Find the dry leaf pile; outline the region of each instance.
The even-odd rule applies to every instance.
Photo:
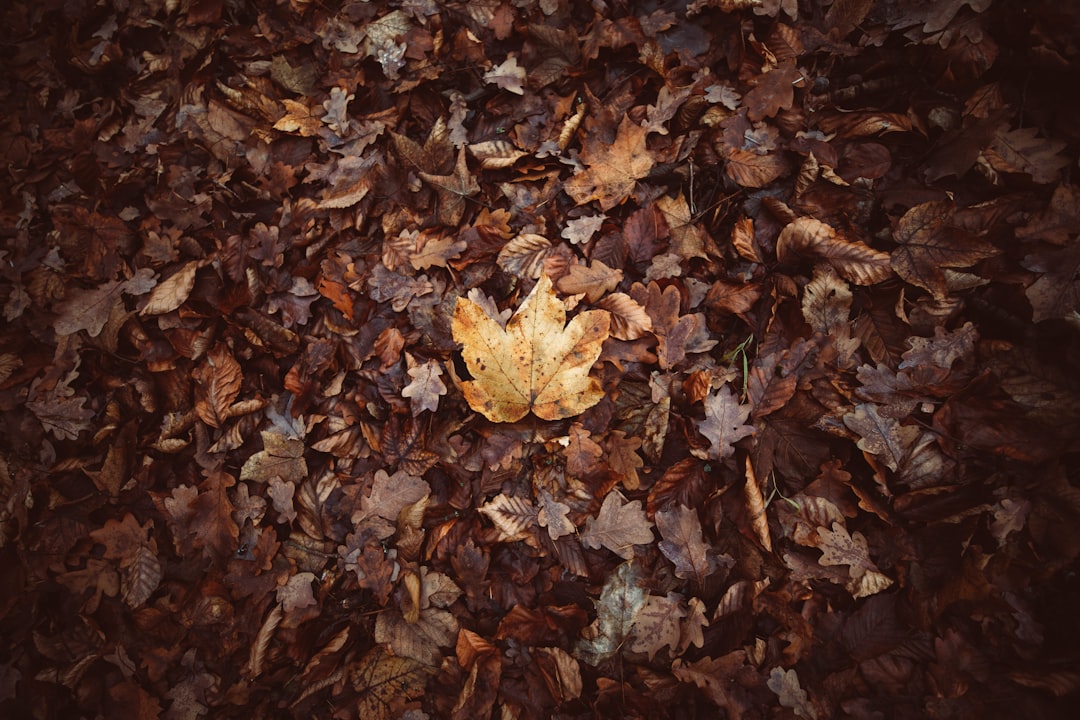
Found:
[[[6,718],[510,718],[1066,718],[1080,700],[1080,377],[1079,12],[1069,3],[992,0],[705,0],[637,3],[524,0],[325,2],[46,0],[0,8],[3,173],[0,211],[0,715]]]

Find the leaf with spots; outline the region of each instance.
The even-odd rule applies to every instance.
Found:
[[[588,375],[609,333],[610,316],[606,311],[592,310],[581,313],[566,324],[566,308],[554,293],[551,279],[544,274],[504,329],[474,301],[459,297],[454,313],[452,331],[454,339],[463,345],[465,363],[473,379],[462,383],[462,391],[470,406],[493,422],[516,422],[531,412],[543,420],[556,420],[580,414],[601,400],[604,394],[598,381]]]

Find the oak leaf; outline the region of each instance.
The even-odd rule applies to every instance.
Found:
[[[709,458],[722,460],[734,455],[734,443],[745,437],[755,433],[755,427],[745,424],[749,416],[751,406],[740,404],[728,385],[724,385],[715,393],[708,396],[705,400],[705,420],[700,423],[699,430],[710,441]]]
[[[581,537],[582,544],[591,549],[598,549],[603,546],[627,560],[632,559],[634,552],[634,545],[652,543],[654,539],[652,528],[638,499],[628,503],[619,491],[615,490],[607,493],[598,516],[587,520],[586,528]]]
[[[409,398],[412,414],[415,417],[425,410],[435,412],[438,408],[440,397],[446,394],[447,389],[441,378],[443,372],[438,360],[430,359],[423,363],[417,363],[410,353],[406,353],[408,368],[407,373],[412,379],[410,383],[404,387],[401,393],[403,397]]]
[[[630,649],[636,652],[647,652],[650,662],[658,651],[667,646],[673,652],[679,644],[681,632],[681,620],[686,616],[686,610],[682,605],[682,597],[675,593],[669,593],[666,597],[649,595],[635,617],[633,624],[633,638],[630,644]]]
[[[604,394],[599,383],[588,374],[609,334],[610,315],[604,310],[592,310],[581,313],[565,325],[566,309],[553,292],[551,279],[543,274],[536,286],[504,328],[471,299],[459,298],[454,312],[452,331],[454,339],[463,345],[463,356],[473,379],[462,383],[463,394],[470,406],[493,422],[516,422],[531,412],[543,420],[556,420],[579,414],[600,401]]]
[[[547,490],[541,489],[538,494],[539,510],[537,514],[537,521],[540,526],[546,528],[552,540],[556,540],[560,537],[573,534],[576,530],[573,524],[567,517],[570,507],[564,503],[556,501]]]

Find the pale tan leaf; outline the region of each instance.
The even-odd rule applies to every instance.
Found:
[[[874,249],[858,241],[849,241],[840,237],[836,230],[829,225],[811,217],[799,217],[786,226],[777,240],[777,258],[783,262],[790,262],[800,255],[826,260],[846,279],[860,285],[872,285],[885,280],[892,274],[889,254]]]
[[[536,528],[538,511],[528,499],[518,496],[509,496],[501,493],[492,500],[477,509],[490,519],[500,534],[499,540],[503,542],[513,542],[531,537]]]
[[[652,526],[646,516],[639,500],[628,502],[620,492],[614,490],[609,492],[605,498],[598,516],[587,520],[585,529],[580,538],[585,547],[595,549],[605,547],[628,561],[634,554],[634,545],[639,544],[646,545],[653,542]]]
[[[644,306],[639,303],[625,293],[613,293],[603,298],[596,306],[610,313],[610,335],[620,340],[629,341],[640,339],[645,333],[652,331],[653,323]]]
[[[810,702],[806,692],[801,688],[798,676],[794,669],[785,670],[779,667],[775,667],[771,670],[767,684],[768,688],[777,694],[780,704],[785,707],[792,709],[796,715],[814,720],[819,716]]]
[[[485,73],[483,77],[486,83],[493,84],[506,91],[519,95],[524,95],[524,84],[526,80],[526,69],[518,65],[516,55],[510,54],[504,62]]]
[[[539,235],[526,233],[516,236],[502,248],[496,259],[497,264],[504,270],[514,276],[534,278],[540,278],[544,262],[554,252],[554,246],[545,238]]]
[[[246,677],[253,679],[261,675],[263,663],[271,640],[276,629],[282,620],[283,614],[281,604],[276,604],[268,613],[249,651],[249,659],[244,673]]]
[[[191,261],[177,272],[159,284],[152,290],[146,306],[139,313],[143,315],[158,315],[170,312],[177,309],[186,301],[194,287],[196,273],[199,267],[199,261]]]
[[[414,417],[426,410],[432,412],[437,411],[440,397],[446,394],[447,388],[441,379],[443,371],[439,361],[433,358],[421,364],[415,363],[411,355],[406,354],[407,361],[410,365],[407,372],[412,381],[402,389],[402,396],[410,400],[411,410]]]
[[[517,148],[511,141],[499,139],[470,144],[468,147],[471,154],[479,160],[483,169],[502,169],[512,167],[515,162],[529,154]]]
[[[570,266],[568,273],[559,278],[557,285],[559,291],[567,295],[585,294],[587,300],[591,303],[595,303],[605,294],[614,290],[622,279],[623,275],[622,270],[612,269],[599,260],[593,260],[587,268],[584,264],[575,264]]]
[[[599,229],[607,218],[605,214],[600,213],[580,217],[567,221],[566,227],[561,231],[561,237],[565,238],[575,245],[587,243]]]
[[[682,597],[675,593],[668,593],[666,597],[649,594],[644,605],[640,608],[633,621],[630,649],[636,652],[646,652],[651,662],[658,651],[667,646],[673,653],[679,643],[681,634],[681,621],[686,615],[686,611],[682,604]]]

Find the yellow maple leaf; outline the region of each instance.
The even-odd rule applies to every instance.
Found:
[[[466,298],[458,298],[452,324],[453,339],[463,345],[463,356],[473,379],[462,383],[463,393],[470,406],[493,422],[516,422],[531,412],[543,420],[555,420],[577,415],[600,401],[604,394],[598,381],[588,374],[609,334],[610,314],[602,310],[592,310],[580,313],[565,326],[566,308],[554,293],[550,278],[543,276],[505,327],[488,315],[480,305]]]

